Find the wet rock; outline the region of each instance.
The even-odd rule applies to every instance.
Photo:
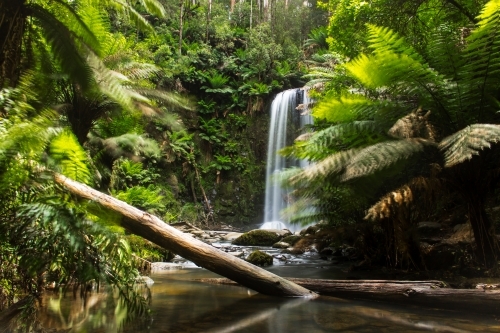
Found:
[[[305,250],[302,248],[297,248],[292,247],[282,250],[282,253],[287,254],[289,254],[300,255],[305,253]]]
[[[282,241],[278,242],[272,245],[273,248],[284,249],[288,248],[289,246],[290,248],[290,244]]]
[[[230,232],[225,235],[221,236],[221,239],[224,240],[229,241],[233,241],[242,235],[244,234],[242,233],[234,232]]]
[[[143,284],[145,284],[149,286],[153,284],[154,284],[154,282],[150,277],[146,276],[140,276],[136,278],[136,283]]]
[[[257,250],[255,251],[254,251],[248,256],[246,260],[251,263],[258,266],[269,266],[273,264],[273,257],[266,253],[258,250]]]
[[[285,237],[280,241],[288,243],[292,246],[293,246],[303,237],[295,235],[290,235]]]
[[[183,268],[182,265],[176,264],[178,263],[159,262],[153,262],[155,263],[151,263],[151,271],[155,271],[172,270],[179,270]]]
[[[227,253],[232,255],[236,257],[241,257],[245,254],[244,253],[243,251],[237,251],[235,252],[227,252]]]
[[[265,230],[257,229],[246,233],[235,239],[232,243],[236,245],[253,246],[271,246],[275,243],[281,240],[284,236],[283,231],[269,230]],[[287,234],[290,234],[289,230]]]
[[[321,228],[317,225],[312,225],[314,226],[310,226],[305,229],[301,230],[300,233],[301,236],[312,235],[313,235]]]

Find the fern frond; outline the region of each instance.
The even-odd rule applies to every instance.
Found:
[[[364,120],[373,119],[374,114],[385,108],[394,108],[394,104],[389,101],[379,100],[373,100],[369,99],[364,96],[356,94],[350,94],[346,96],[343,96],[339,99],[327,98],[317,103],[313,110],[313,116],[316,118],[325,119],[330,122],[336,123],[337,122],[345,122],[359,120]]]
[[[304,182],[309,182],[313,180],[323,179],[328,176],[335,174],[340,174],[344,170],[346,166],[353,157],[356,156],[359,150],[355,149],[343,151],[333,154],[322,160],[314,164],[309,165],[296,175],[289,178],[289,180],[292,185],[295,186]]]
[[[120,0],[114,0],[109,3],[112,5],[120,12],[131,21],[132,21],[139,30],[146,32],[155,33],[154,29],[147,20],[128,3]],[[145,0],[151,3],[157,2],[154,0]]]
[[[155,0],[140,0],[140,3],[146,8],[148,12],[160,18],[161,18],[165,17],[166,13],[165,9],[161,3],[159,1]]]
[[[473,118],[473,121],[482,122],[490,122],[493,114],[498,110],[498,86],[500,86],[500,1],[496,0],[491,0],[484,7],[479,17],[479,23],[477,27],[467,39],[468,44],[465,53],[465,64],[462,68],[461,76],[463,80],[468,88],[464,97],[465,103],[464,107]]]
[[[373,89],[387,87],[393,90],[395,94],[401,93],[407,95],[416,94],[421,98],[425,98],[428,100],[436,100],[439,87],[444,84],[445,80],[439,73],[432,69],[425,63],[420,55],[411,47],[405,44],[402,38],[387,28],[382,28],[370,25],[369,28],[371,39],[371,46],[375,49],[372,55],[362,55],[345,65],[346,69],[365,86]]]
[[[36,4],[30,4],[29,9],[33,17],[37,19],[44,31],[44,35],[51,48],[55,58],[58,62],[65,73],[69,75],[71,79],[77,82],[83,90],[87,90],[93,81],[92,72],[86,61],[75,46],[75,40],[77,37],[68,28],[68,27],[55,18],[51,13],[44,8]]]
[[[95,53],[100,54],[101,46],[98,39],[94,33],[89,27],[86,23],[81,14],[85,12],[85,10],[77,12],[72,6],[65,1],[61,0],[55,0],[52,2],[69,14],[69,18],[65,22],[67,26],[71,27],[71,30],[75,32],[83,41],[86,45],[92,49]]]
[[[87,57],[95,76],[97,84],[102,92],[110,98],[129,110],[134,110],[134,101],[149,103],[149,100],[132,89],[128,89],[127,85],[131,81],[125,76],[118,72],[108,69],[100,59],[94,53],[89,53]]]
[[[486,124],[474,124],[463,129],[443,139],[439,144],[439,149],[444,153],[445,159],[445,167],[450,167],[470,159],[475,155],[479,155],[479,151],[491,147],[491,143],[497,143],[500,139],[500,125]]]
[[[91,175],[88,166],[87,167],[88,158],[86,153],[79,143],[75,135],[70,130],[66,129],[55,138],[52,141],[50,145],[50,151],[51,155],[58,163],[61,168],[62,174],[72,179],[89,185],[91,181]]]
[[[359,150],[357,154],[351,158],[345,167],[345,171],[341,177],[342,182],[355,178],[372,174],[398,162],[407,159],[411,156],[424,151],[424,147],[432,145],[434,143],[421,139],[403,139],[405,140],[388,141],[375,144]]]
[[[377,221],[392,217],[399,214],[402,210],[407,209],[410,205],[414,205],[414,201],[416,198],[421,199],[423,193],[428,199],[426,200],[432,200],[432,193],[439,193],[439,192],[443,185],[440,179],[433,177],[429,178],[423,177],[415,177],[406,184],[388,193],[384,196],[376,203],[368,209],[367,213],[364,218],[366,220]]]

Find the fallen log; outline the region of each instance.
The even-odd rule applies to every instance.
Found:
[[[286,279],[321,295],[341,298],[365,300],[371,300],[402,304],[423,306],[435,308],[455,310],[465,310],[474,312],[498,314],[500,310],[500,289],[458,289],[448,288],[444,282],[440,281],[402,281],[380,280],[336,280],[314,279],[288,278]],[[206,278],[196,280],[204,283],[238,285],[233,281],[223,278]]]
[[[153,215],[138,209],[110,196],[96,190],[84,184],[75,181],[60,174],[54,174],[54,181],[63,186],[69,191],[77,196],[91,200],[107,208],[119,213],[125,217],[121,222],[121,226],[133,233],[140,236],[193,262],[199,266],[226,277],[240,284],[263,294],[286,297],[296,296],[305,297],[318,297],[315,293],[309,290],[241,259],[235,257],[179,231]]]

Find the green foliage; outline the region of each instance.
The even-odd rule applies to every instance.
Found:
[[[89,170],[87,166],[88,156],[78,142],[75,136],[70,131],[66,129],[51,141],[50,146],[50,150],[51,156],[61,168],[61,173],[66,176],[82,183],[89,184],[92,178]]]

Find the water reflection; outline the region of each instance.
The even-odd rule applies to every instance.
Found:
[[[298,298],[284,299],[264,296],[241,287],[206,284],[192,280],[207,277],[217,277],[204,269],[187,269],[182,271],[157,274],[152,275],[155,284],[151,287],[153,316],[150,320],[142,320],[126,321],[126,309],[115,301],[111,294],[95,293],[89,298],[86,304],[70,296],[64,297],[53,296],[45,298],[39,317],[44,328],[71,329],[71,332],[146,332],[150,333],[199,332],[219,333],[246,332],[252,333],[335,332],[449,332],[453,333],[472,332],[500,332],[500,324],[494,317],[468,314],[448,311],[424,310],[414,307],[392,307],[388,305],[373,303],[350,301],[327,297],[311,300]]]

